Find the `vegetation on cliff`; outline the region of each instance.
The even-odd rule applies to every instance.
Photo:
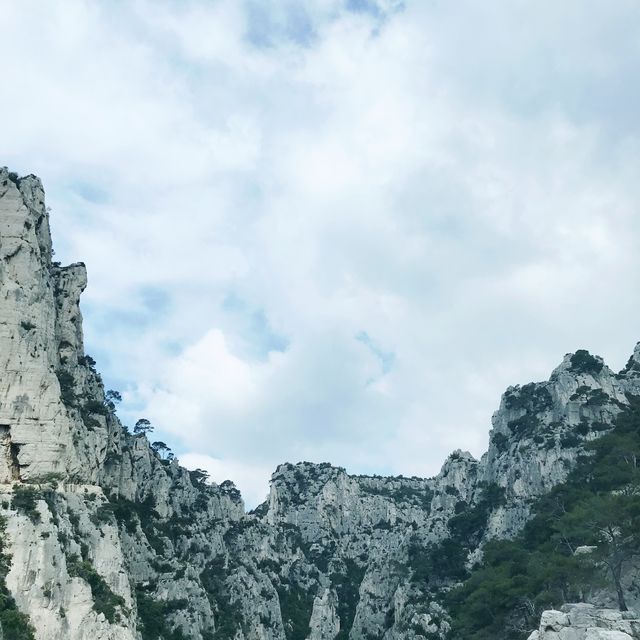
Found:
[[[618,416],[613,430],[586,446],[586,453],[566,481],[535,502],[532,510],[533,516],[519,536],[512,540],[494,540],[485,545],[482,565],[473,569],[462,585],[450,591],[446,597],[452,616],[452,637],[468,640],[486,640],[497,637],[521,639],[536,625],[542,610],[587,599],[600,589],[607,586],[615,591],[619,608],[626,611],[624,571],[640,551],[640,397],[629,397],[630,406]]]

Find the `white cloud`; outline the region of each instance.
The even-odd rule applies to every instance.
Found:
[[[142,2],[118,6],[75,0],[52,6],[28,0],[5,7],[0,52],[7,61],[0,86],[4,162],[16,170],[41,174],[47,187],[58,256],[65,261],[86,259],[91,282],[85,298],[87,343],[112,385],[126,390],[125,418],[148,415],[185,462],[205,455],[215,479],[228,472],[252,501],[266,492],[267,471],[283,460],[327,460],[356,471],[433,474],[452,447],[482,453],[497,396],[509,384],[547,376],[565,351],[587,346],[621,367],[637,338],[639,197],[636,77],[640,60],[632,28],[640,11],[634,3],[519,3],[340,2]],[[365,333],[379,352],[393,356],[384,371],[379,355],[357,338]]]

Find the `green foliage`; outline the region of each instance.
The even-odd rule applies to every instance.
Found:
[[[84,403],[83,408],[83,414],[85,413],[89,415],[96,414],[106,416],[109,414],[109,408],[104,403],[99,401],[95,399],[90,399]]]
[[[493,484],[485,486],[477,503],[466,509],[464,503],[456,508],[457,513],[449,521],[449,527],[453,540],[461,542],[469,549],[477,545],[484,532],[490,514],[492,510],[504,503],[504,488]]]
[[[593,375],[598,375],[604,366],[602,362],[585,350],[577,350],[572,356],[570,360],[571,370],[577,373],[585,373]]]
[[[224,480],[219,486],[220,492],[230,498],[234,502],[238,503],[242,500],[240,491],[238,490],[233,482],[229,480]]]
[[[425,583],[432,587],[439,587],[452,581],[460,581],[467,577],[466,561],[470,551],[477,546],[485,530],[491,511],[504,502],[504,489],[495,485],[485,485],[479,498],[475,505],[469,505],[462,500],[456,504],[454,516],[449,519],[450,537],[436,544],[421,545],[415,536],[409,545],[409,564],[412,570],[412,580],[417,583]]]
[[[41,518],[37,508],[37,503],[42,497],[41,492],[34,487],[16,484],[13,489],[13,493],[11,505],[13,509],[28,516],[31,521],[35,524],[39,523]]]
[[[114,505],[109,502],[106,502],[98,506],[94,514],[93,513],[90,517],[93,524],[99,527],[103,524],[113,524],[115,516],[114,511]]]
[[[122,396],[120,392],[116,390],[108,389],[105,394],[105,397],[108,402],[113,403],[122,402]]]
[[[216,640],[233,640],[241,623],[242,616],[238,604],[232,600],[226,585],[226,579],[229,575],[223,556],[218,556],[207,564],[201,573],[200,579],[215,613],[216,630],[212,637]]]
[[[103,512],[99,517],[108,518],[107,511],[111,511],[116,519],[129,533],[134,534],[139,523],[151,547],[160,555],[164,554],[165,546],[164,537],[168,524],[160,522],[158,513],[155,509],[156,505],[153,496],[148,496],[145,500],[138,502],[131,501],[118,497],[111,497],[109,506],[105,505],[98,510]]]
[[[4,640],[35,640],[34,630],[29,620],[28,616],[22,613],[18,610],[12,597],[6,591],[6,587],[0,590],[0,623],[2,628]]]
[[[448,538],[437,544],[420,545],[414,538],[409,547],[409,564],[412,570],[412,580],[417,583],[421,583],[436,587],[449,580],[459,581],[467,577],[468,573],[465,567],[467,552],[464,546],[458,541]]]
[[[607,572],[612,580],[617,593],[619,609],[626,612],[627,608],[621,577],[623,568],[634,556],[640,554],[640,495],[635,493],[627,494],[608,494],[592,495],[578,503],[575,508],[566,514],[559,520],[557,529],[570,546],[578,541],[597,547],[593,553],[593,559],[607,567]]]
[[[191,470],[188,472],[192,485],[199,488],[206,487],[209,477],[209,473],[205,470],[197,468],[199,469]]]
[[[499,453],[505,452],[508,449],[509,439],[505,434],[496,431],[491,434],[491,440],[494,445]]]
[[[96,612],[104,614],[105,618],[111,623],[115,622],[119,618],[118,607],[124,607],[125,603],[124,599],[120,596],[114,593],[102,577],[88,560],[80,560],[76,555],[67,560],[67,568],[68,572],[71,577],[79,577],[89,584],[92,593],[93,601],[93,608]]]
[[[622,370],[621,374],[627,374],[631,372],[640,372],[640,364],[632,355],[627,362],[624,369]]]
[[[539,424],[539,420],[536,416],[529,413],[527,413],[520,417],[508,422],[508,427],[513,434],[520,437],[531,435],[534,433]]]
[[[344,564],[344,571],[336,572],[331,575],[331,581],[338,595],[338,613],[340,620],[340,631],[334,640],[347,640],[354,620],[356,610],[359,600],[359,589],[365,572],[365,568],[360,566],[354,561],[350,559],[345,559]]]
[[[611,399],[609,395],[601,389],[592,389],[586,386],[580,386],[570,398],[571,401],[581,400],[588,406],[603,406],[609,403]]]
[[[550,393],[546,387],[536,383],[530,383],[520,387],[515,387],[505,394],[505,407],[510,410],[526,410],[535,413],[539,412],[552,406],[552,398]]]
[[[360,483],[360,491],[367,494],[384,496],[395,502],[408,502],[415,505],[429,510],[433,497],[433,491],[427,486],[412,486],[408,485],[392,486],[384,486],[388,483],[384,482],[377,486]]]
[[[167,462],[173,460],[174,456],[170,448],[162,441],[156,441],[150,444],[153,451],[158,454],[158,455],[163,462]]]
[[[171,612],[183,608],[187,605],[187,601],[183,599],[177,600],[161,601],[155,600],[141,588],[139,586],[136,590],[136,599],[142,640],[186,640],[184,634],[178,629],[173,630],[168,622],[167,617]]]
[[[484,565],[475,569],[463,585],[449,593],[448,602],[452,616],[453,637],[468,640],[487,640],[497,637],[518,639],[526,637],[526,630],[535,627],[541,610],[571,601],[580,601],[597,585],[608,583],[616,590],[621,610],[626,608],[620,577],[625,567],[640,551],[640,399],[629,397],[630,406],[618,416],[613,430],[587,446],[591,454],[583,458],[564,484],[556,487],[532,506],[533,516],[519,536],[511,541],[491,541],[484,547]],[[576,547],[590,544],[597,547],[592,554],[574,555]]]
[[[81,356],[78,360],[79,364],[83,365],[91,369],[95,368],[96,362],[90,355],[83,355],[85,356]]]
[[[100,519],[107,519],[111,513],[119,524],[123,526],[128,533],[133,534],[136,532],[138,522],[136,506],[133,502],[117,497],[119,498],[110,498],[109,505],[102,505],[98,510]]]
[[[72,374],[67,371],[61,369],[56,372],[61,391],[61,398],[64,404],[69,407],[75,406],[77,401],[75,390],[75,381]]]
[[[546,387],[535,383],[531,383],[520,387],[516,387],[505,394],[505,407],[510,410],[515,410],[525,412],[520,416],[508,422],[508,427],[513,434],[521,437],[533,434],[538,427],[539,423],[538,415],[551,407],[553,403],[551,395]]]
[[[142,436],[146,435],[154,430],[154,428],[151,424],[149,420],[145,418],[139,418],[135,424],[133,430],[135,435]]]
[[[278,593],[282,618],[285,630],[286,640],[305,640],[308,636],[310,632],[309,624],[311,617],[313,605],[313,595],[295,584],[283,584],[277,589]]]
[[[581,588],[588,584],[590,576],[589,569],[582,566],[578,558],[549,549],[529,551],[518,541],[491,541],[485,547],[484,565],[474,571],[463,587],[454,590],[447,596],[453,619],[454,636],[470,640],[496,638],[518,638],[537,624],[541,610],[555,606],[570,599],[580,599]]]

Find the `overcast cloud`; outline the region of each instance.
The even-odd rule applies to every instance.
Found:
[[[215,480],[234,479],[251,507],[266,495],[270,474],[281,461],[329,461],[353,472],[433,475],[453,448],[483,454],[492,414],[506,385],[546,378],[567,351],[586,347],[620,369],[639,339],[640,204],[640,4],[635,0],[494,1],[279,0],[88,2],[2,2],[0,50],[1,163],[20,173],[38,173],[46,187],[58,260],[87,262],[90,283],[83,299],[87,350],[95,357],[108,385],[124,392],[120,414],[129,424],[146,415],[186,465],[207,467]]]

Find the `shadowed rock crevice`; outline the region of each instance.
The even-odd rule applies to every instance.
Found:
[[[8,483],[20,479],[19,465],[18,458],[19,447],[11,441],[11,432],[10,425],[4,424],[0,424],[0,482]]]

